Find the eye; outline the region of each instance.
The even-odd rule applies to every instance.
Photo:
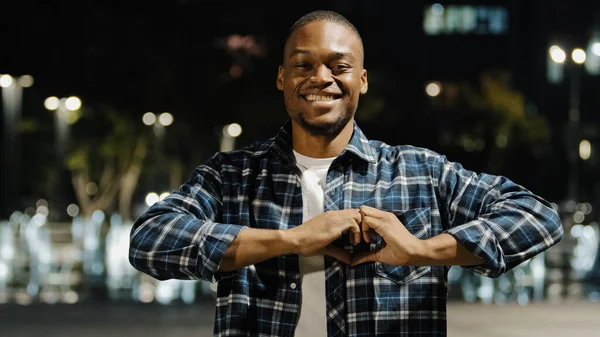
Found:
[[[299,63],[296,63],[294,66],[295,68],[300,69],[308,69],[310,68],[310,64],[306,63],[302,63],[303,62]]]
[[[351,66],[350,66],[346,64],[339,64],[332,66],[332,68],[331,68],[334,73],[339,74],[347,72],[351,70]]]

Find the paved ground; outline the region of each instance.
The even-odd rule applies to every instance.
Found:
[[[155,304],[115,303],[96,302],[70,305],[43,305],[39,304],[24,306],[13,304],[0,305],[0,336],[5,337],[40,336],[49,337],[98,337],[102,336],[151,337],[175,337],[212,336],[213,305],[209,302],[196,304],[191,306],[182,305],[164,306]],[[600,337],[600,303],[576,302],[559,304],[531,304],[527,306],[507,305],[502,306],[473,304],[452,303],[448,305],[449,319],[449,337],[583,337]]]
[[[485,306],[480,304],[452,304],[448,306],[448,337],[572,337],[600,337],[600,303],[581,302],[532,304],[526,306],[510,305],[504,305],[500,306],[494,305]]]

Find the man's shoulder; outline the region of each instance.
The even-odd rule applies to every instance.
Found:
[[[377,140],[369,140],[369,143],[379,161],[383,160],[386,161],[397,161],[425,163],[436,159],[442,156],[441,154],[431,149],[414,145],[407,144],[395,145],[390,145],[384,142]]]
[[[258,160],[259,161],[271,155],[271,151],[274,139],[272,138],[264,140],[256,141],[252,143],[231,151],[223,151],[215,153],[212,159],[222,165],[234,165]]]

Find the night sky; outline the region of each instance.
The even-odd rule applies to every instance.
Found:
[[[0,72],[15,75],[32,74],[36,84],[24,92],[23,121],[38,121],[22,137],[23,158],[20,194],[25,198],[42,193],[35,185],[44,185],[44,161],[52,157],[52,119],[42,105],[45,97],[77,95],[83,100],[85,115],[73,135],[101,134],[97,121],[107,105],[120,114],[141,121],[142,113],[169,111],[175,116],[175,122],[168,132],[170,153],[182,158],[188,171],[218,149],[217,129],[224,124],[238,121],[245,129],[238,141],[239,146],[273,135],[286,118],[282,96],[275,86],[275,79],[287,30],[300,15],[316,9],[333,9],[345,15],[361,31],[366,51],[365,67],[369,70],[370,91],[360,102],[357,119],[368,137],[380,139],[391,144],[409,143],[448,153],[451,160],[461,161],[474,170],[485,169],[480,155],[451,150],[440,145],[436,136],[439,126],[424,115],[428,102],[423,89],[426,81],[472,81],[487,69],[498,68],[507,69],[513,74],[514,84],[552,124],[552,150],[542,162],[524,153],[517,153],[516,168],[495,173],[505,173],[551,199],[561,199],[564,193],[564,155],[560,137],[568,106],[567,84],[549,85],[545,79],[546,52],[551,43],[585,47],[592,31],[595,14],[600,6],[581,1],[465,1],[455,4],[502,5],[510,11],[509,34],[502,36],[424,36],[422,23],[424,2],[400,2],[392,8],[389,1],[328,1],[274,2],[176,0],[150,1],[3,1],[0,7]],[[583,75],[581,112],[584,123],[591,125],[599,121],[600,99],[597,94],[598,79]],[[225,39],[233,34],[251,37],[251,48],[237,53],[228,52]],[[374,111],[374,117],[362,112],[363,106],[365,111]]]

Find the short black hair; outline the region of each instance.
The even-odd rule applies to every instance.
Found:
[[[362,44],[362,39],[359,32],[356,28],[347,18],[340,14],[336,12],[328,10],[317,10],[312,12],[311,12],[304,15],[295,22],[290,28],[288,34],[288,38],[293,32],[309,23],[317,21],[326,21],[333,22],[344,25],[349,28],[358,36]]]
[[[325,21],[337,23],[342,25],[350,29],[355,33],[359,40],[362,48],[364,49],[362,38],[356,27],[344,16],[336,12],[329,10],[317,10],[308,13],[299,18],[290,28],[287,35],[284,45],[286,45],[290,37],[295,31],[304,26],[312,22],[321,21]]]

